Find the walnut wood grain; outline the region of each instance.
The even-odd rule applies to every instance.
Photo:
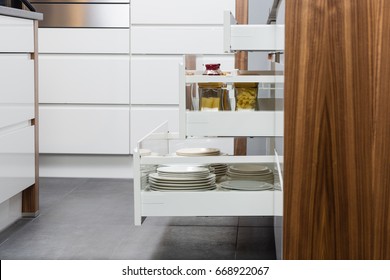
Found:
[[[288,259],[390,259],[390,113],[390,68],[390,0],[301,0],[286,2],[285,87],[285,128],[284,223],[283,258]]]
[[[24,216],[36,216],[39,212],[39,119],[38,94],[39,90],[38,83],[38,27],[38,21],[34,19],[34,53],[31,54],[31,57],[34,61],[34,93],[35,107],[34,105],[35,114],[34,118],[31,122],[32,125],[34,125],[34,134],[35,160],[35,184],[26,189],[22,193],[22,212]]]

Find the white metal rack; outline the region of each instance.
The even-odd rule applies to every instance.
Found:
[[[134,185],[135,225],[141,225],[143,217],[152,216],[270,216],[280,212],[281,205],[274,203],[275,191],[233,191],[219,190],[196,192],[167,192],[149,191],[146,182],[141,180],[142,167],[153,165],[186,163],[191,164],[228,163],[262,163],[272,168],[277,161],[282,163],[282,158],[275,159],[275,155],[257,156],[234,156],[230,154],[220,156],[198,157],[182,157],[174,155],[176,144],[185,145],[194,141],[198,141],[200,147],[205,143],[210,146],[220,139],[233,143],[235,136],[258,136],[275,137],[283,135],[283,111],[221,111],[217,112],[191,111],[186,109],[186,85],[208,82],[221,82],[228,85],[238,82],[256,82],[262,85],[269,84],[282,84],[285,78],[281,75],[238,75],[237,71],[229,71],[230,75],[218,76],[205,76],[198,72],[185,71],[184,64],[179,65],[179,81],[180,85],[179,98],[180,109],[179,114],[179,133],[169,133],[167,123],[163,124],[139,141],[134,153]],[[274,26],[234,26],[235,20],[231,16],[230,12],[225,12],[225,37],[224,42],[226,51],[230,52],[239,48],[245,50],[278,50],[283,48],[283,42],[278,39],[282,27]],[[263,41],[268,42],[261,46],[252,43],[256,41]],[[145,149],[150,150],[150,154],[144,155]],[[239,41],[244,41],[245,47],[241,47]],[[258,40],[259,36],[268,40]]]

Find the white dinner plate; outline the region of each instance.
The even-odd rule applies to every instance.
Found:
[[[219,184],[222,188],[234,190],[257,191],[268,190],[274,189],[273,185],[268,183],[256,181],[236,180],[232,181],[226,181]]]
[[[233,172],[239,173],[262,174],[270,172],[270,170],[267,166],[256,164],[236,164],[238,165],[233,165],[229,166],[229,170]]]
[[[176,177],[172,176],[168,177],[159,175],[161,174],[155,173],[151,173],[150,175],[149,173],[149,178],[156,179],[154,180],[169,181],[205,181],[215,178],[215,174],[209,173],[206,177],[202,178],[189,176],[185,177]]]
[[[182,156],[207,156],[220,155],[220,150],[216,148],[183,148],[185,149],[180,149],[176,151],[176,154]]]

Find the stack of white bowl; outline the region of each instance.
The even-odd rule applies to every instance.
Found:
[[[212,172],[216,175],[216,179],[217,181],[221,179],[224,175],[225,177],[228,168],[228,164],[214,163],[209,165]]]

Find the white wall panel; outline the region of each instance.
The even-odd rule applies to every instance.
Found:
[[[29,126],[22,129],[17,130],[0,135],[0,203],[12,197],[26,188],[35,183],[35,165],[34,142],[34,126]]]
[[[223,10],[230,10],[234,15],[235,11],[235,0],[212,0],[214,1],[206,0],[163,0],[165,1],[157,0],[131,0],[131,18],[132,24],[223,24]]]
[[[131,33],[131,50],[132,54],[223,54],[223,28],[219,26],[133,26]]]
[[[178,132],[179,124],[179,110],[178,106],[132,106],[131,111],[131,154],[136,146],[138,141],[153,130],[164,122],[168,120],[168,126],[171,132]]]
[[[88,105],[81,105],[77,106],[69,105],[40,105],[40,124],[39,128],[40,136],[40,153],[47,153],[94,154],[129,154],[129,106],[111,105],[112,106]]]
[[[33,22],[32,20],[13,17],[5,16],[0,15],[0,36],[1,40],[0,47],[0,52],[34,52],[34,41]]]
[[[39,46],[39,54],[46,53],[129,53],[129,29],[98,29],[68,28],[39,28],[38,36]]]
[[[73,103],[118,104],[129,104],[129,91],[130,59],[128,55],[63,55],[45,54],[40,56],[39,67],[40,103]]]
[[[2,127],[34,118],[34,63],[27,54],[0,54],[0,83],[1,87],[0,98],[0,127]]]
[[[183,63],[183,56],[133,55],[131,59],[131,104],[179,104],[179,63]]]

